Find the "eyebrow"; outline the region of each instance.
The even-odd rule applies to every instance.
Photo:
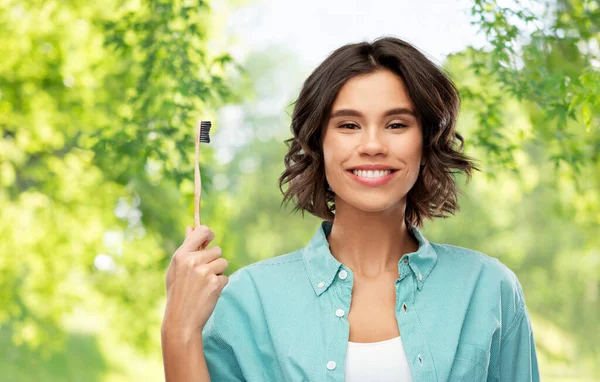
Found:
[[[414,111],[410,108],[400,107],[401,108],[396,108],[388,110],[384,113],[384,117],[395,115],[402,115],[404,114],[414,116],[412,117],[417,118],[417,117]],[[329,119],[331,119],[342,116],[348,116],[363,117],[363,114],[356,110],[352,109],[341,109],[336,111],[331,114]]]

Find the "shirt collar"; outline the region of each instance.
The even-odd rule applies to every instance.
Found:
[[[303,248],[302,257],[310,278],[313,289],[318,296],[322,294],[332,283],[342,264],[331,254],[327,238],[332,228],[333,222],[324,220],[320,225],[306,247]],[[426,280],[431,272],[437,261],[437,255],[434,249],[417,227],[413,225],[410,229],[417,240],[418,240],[419,246],[417,251],[405,255],[398,263],[398,268],[400,273],[401,262],[407,257],[409,267],[414,273],[418,289],[421,290]]]

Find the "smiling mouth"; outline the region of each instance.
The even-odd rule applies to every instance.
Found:
[[[376,179],[383,178],[394,173],[399,170],[390,169],[388,170],[369,171],[363,170],[346,170],[346,171],[359,177],[359,178],[370,179]],[[371,172],[373,176],[363,176],[365,175],[369,173],[367,172]],[[375,175],[375,172],[379,173],[377,174],[379,175]],[[361,172],[363,175],[362,177],[360,174]]]

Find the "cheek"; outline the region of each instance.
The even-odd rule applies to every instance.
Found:
[[[403,139],[397,143],[395,147],[399,148],[398,149],[397,153],[405,159],[410,165],[414,165],[416,162],[417,168],[420,163],[422,152],[422,138],[418,130],[414,129],[412,134],[410,136],[402,137]]]
[[[348,154],[353,149],[346,143],[345,145],[342,141],[333,139],[334,138],[329,137],[329,139],[325,139],[323,143],[323,153],[324,161],[326,165],[337,166],[342,162],[344,157],[348,155]]]
[[[335,166],[335,155],[336,151],[332,148],[329,142],[324,142],[323,147],[323,162],[326,178],[332,179],[331,178],[331,172],[332,170]]]
[[[330,172],[333,165],[333,152],[329,150],[325,149],[323,151],[323,157],[325,173],[328,175]]]

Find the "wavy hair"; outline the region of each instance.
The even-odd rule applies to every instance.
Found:
[[[460,192],[454,178],[454,173],[465,172],[468,184],[474,170],[478,170],[473,159],[463,154],[464,138],[454,129],[460,106],[460,95],[452,80],[439,68],[411,44],[395,37],[380,37],[371,42],[366,41],[344,45],[331,53],[309,76],[304,82],[294,107],[290,129],[294,136],[284,141],[289,150],[284,158],[285,168],[279,179],[279,188],[283,195],[282,205],[292,200],[295,204],[294,211],[306,211],[324,220],[333,221],[335,214],[335,195],[328,185],[325,174],[322,141],[332,105],[340,89],[350,78],[386,69],[395,73],[403,79],[423,129],[423,163],[415,184],[408,193],[405,214],[405,222],[408,228],[412,225],[422,227],[425,219],[446,218],[459,210],[458,197]],[[284,193],[283,186],[287,182],[289,186]]]

